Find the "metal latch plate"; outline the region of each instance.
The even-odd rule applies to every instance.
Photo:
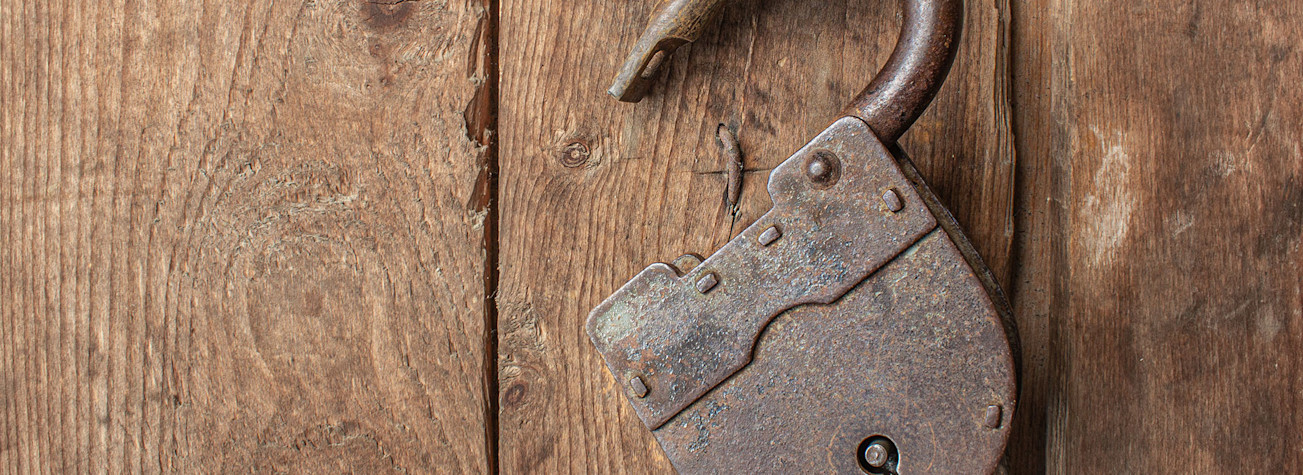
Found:
[[[773,171],[767,186],[775,207],[705,261],[689,270],[662,263],[652,264],[591,312],[586,329],[611,371],[626,388],[635,411],[648,427],[655,430],[750,362],[757,339],[771,320],[786,310],[805,304],[833,302],[937,226],[935,219],[900,170],[893,156],[861,120],[843,117]]]

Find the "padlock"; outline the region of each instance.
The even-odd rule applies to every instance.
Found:
[[[1006,443],[1017,398],[1016,335],[1008,306],[991,272],[896,142],[929,105],[948,73],[957,49],[962,21],[962,0],[905,0],[904,29],[887,64],[837,121],[772,171],[767,185],[774,207],[707,259],[690,256],[646,268],[591,312],[586,330],[635,411],[680,473],[989,473],[996,469]],[[637,102],[674,49],[694,39],[719,9],[721,0],[670,0],[642,36],[610,92],[621,100]]]

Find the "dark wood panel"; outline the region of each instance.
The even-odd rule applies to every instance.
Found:
[[[486,450],[484,249],[481,144],[474,138],[488,122],[467,119],[484,75],[477,33],[487,13],[478,3],[323,1],[292,2],[0,2],[0,310],[3,314],[0,337],[0,466],[10,473],[329,471],[484,471],[491,460]]]
[[[1045,462],[1050,473],[1071,473],[1090,466],[1135,473],[1298,473],[1303,470],[1302,388],[1303,303],[1300,291],[1300,241],[1303,237],[1303,165],[1299,124],[1303,122],[1303,56],[1300,51],[1302,9],[1298,2],[1199,1],[1195,2],[1058,1],[1047,4],[1017,2],[1017,130],[1021,162],[1019,265],[1015,295],[1019,311],[1047,336],[1049,348],[1027,393],[1046,411],[1026,426],[1045,424]],[[1031,438],[1014,450],[1038,450]],[[1017,465],[1032,472],[1034,463]]]
[[[893,47],[900,22],[896,2],[821,2],[817,7],[793,1],[743,2],[727,7],[720,24],[697,43],[679,51],[652,96],[639,105],[619,104],[604,93],[618,66],[649,17],[655,3],[507,1],[502,3],[501,186],[501,270],[500,305],[501,463],[504,473],[663,472],[670,468],[592,348],[583,327],[588,311],[644,266],[689,252],[710,254],[770,207],[764,188],[768,171],[833,121],[846,102],[865,85]],[[954,72],[938,103],[902,141],[1002,279],[1007,281],[1013,230],[1013,144],[1008,125],[1007,4],[1002,1],[970,1],[966,40]],[[738,131],[747,167],[740,211],[735,217],[726,208],[724,166],[713,135],[720,122]]]
[[[1048,433],[1063,434],[1057,425],[1061,422],[1061,400],[1067,381],[1059,332],[1063,321],[1054,305],[1066,288],[1063,268],[1066,230],[1061,219],[1068,200],[1057,193],[1067,176],[1064,170],[1070,160],[1065,139],[1066,129],[1057,124],[1053,112],[1067,98],[1053,94],[1052,85],[1064,81],[1065,46],[1055,40],[1057,31],[1053,9],[1063,2],[1011,2],[1012,27],[1009,58],[1012,81],[1012,117],[1017,156],[1014,211],[1015,236],[1012,257],[1012,278],[1007,290],[1017,321],[1021,344],[1020,405],[1006,452],[1009,474],[1033,474],[1046,472]]]

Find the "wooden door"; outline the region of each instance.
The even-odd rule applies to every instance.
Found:
[[[901,20],[898,2],[736,1],[703,39],[677,53],[650,97],[638,105],[619,104],[604,93],[654,2],[420,1],[303,0],[287,2],[0,1],[0,469],[7,473],[174,472],[666,473],[672,470],[605,370],[582,327],[589,310],[645,265],[690,252],[709,254],[768,209],[767,172],[830,123],[890,53]],[[1303,302],[1300,244],[1303,240],[1303,1],[968,0],[964,41],[953,73],[933,107],[901,141],[995,272],[1013,302],[1023,348],[1022,397],[1005,463],[1009,473],[1303,473]],[[720,123],[737,133],[745,159],[742,199],[735,212],[725,204],[725,168],[713,135]]]

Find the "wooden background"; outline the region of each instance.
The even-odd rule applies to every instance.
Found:
[[[582,325],[589,310],[649,262],[713,251],[767,210],[766,173],[831,122],[889,54],[901,19],[899,2],[748,0],[728,6],[717,28],[675,56],[654,94],[638,106],[616,103],[603,92],[655,5],[651,2],[484,0],[0,1],[0,472],[165,472],[651,473],[671,470],[587,341]],[[968,0],[965,40],[952,76],[934,106],[902,140],[1012,297],[1023,345],[1022,398],[1006,460],[1008,473],[1303,473],[1303,76],[1303,1]],[[748,170],[737,215],[725,208],[723,164],[712,134],[719,123],[738,131]]]

